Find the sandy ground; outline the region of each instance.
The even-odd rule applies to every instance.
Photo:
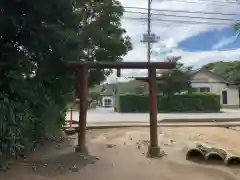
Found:
[[[89,130],[87,134],[88,149],[89,151],[88,155],[73,153],[74,147],[77,143],[76,136],[69,137],[68,140],[49,143],[43,147],[39,148],[30,156],[26,159],[15,163],[9,171],[5,172],[0,172],[0,180],[77,180],[119,180],[125,179],[128,180],[144,180],[148,179],[155,180],[184,180],[188,179],[201,180],[240,180],[240,167],[230,168],[223,165],[211,165],[194,163],[186,160],[185,155],[185,148],[197,142],[205,143],[214,146],[237,152],[240,151],[240,144],[238,139],[240,132],[239,128],[234,130],[223,128],[159,128],[159,141],[161,149],[165,152],[166,156],[155,159],[147,158],[146,154],[149,141],[149,128],[120,128],[118,129],[109,129]]]

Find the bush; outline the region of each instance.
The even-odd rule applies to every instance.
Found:
[[[14,85],[20,86],[21,84],[22,88],[10,87],[10,88],[15,90],[11,93],[0,93],[0,161],[0,168],[6,168],[8,160],[17,158],[17,157],[25,155],[29,153],[35,148],[37,144],[43,142],[41,141],[47,138],[51,138],[54,134],[58,132],[63,125],[65,121],[66,110],[65,107],[65,102],[62,103],[58,102],[58,103],[49,96],[44,93],[47,89],[42,86],[38,86],[37,84],[31,83],[31,87],[27,82],[25,87],[23,82],[20,84],[15,83]]]
[[[178,95],[168,96],[164,96],[158,95],[157,100],[158,104],[157,108],[159,113],[160,112],[216,112],[220,110],[220,98],[218,95],[209,93],[191,93],[193,94]],[[118,96],[116,104],[116,108],[118,112],[148,112],[148,95],[130,94],[126,94],[124,95],[120,95]]]

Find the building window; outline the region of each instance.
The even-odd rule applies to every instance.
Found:
[[[210,92],[210,88],[208,87],[196,87],[198,88],[193,88],[193,92],[200,92],[205,93]]]
[[[210,92],[210,88],[206,87],[201,87],[200,90],[200,92]]]
[[[112,100],[110,99],[104,99],[104,106],[111,106],[112,104]]]

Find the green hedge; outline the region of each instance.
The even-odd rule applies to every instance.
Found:
[[[158,112],[216,112],[220,111],[220,98],[218,95],[209,93],[191,93],[193,94],[178,95],[170,96],[170,97],[158,95],[157,99],[158,105]],[[130,94],[126,94],[122,95],[119,95],[117,99],[116,106],[117,112],[148,112],[148,95]]]

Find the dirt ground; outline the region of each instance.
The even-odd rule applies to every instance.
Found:
[[[185,153],[186,148],[197,142],[200,142],[235,152],[240,151],[240,143],[239,141],[240,129],[212,128],[159,128],[159,143],[162,150],[166,153],[162,158],[152,159],[146,157],[147,149],[149,141],[149,128],[128,128],[92,130],[88,130],[87,137],[88,149],[89,153],[84,155],[82,154],[74,153],[74,147],[77,142],[76,136],[68,137],[68,140],[57,142],[52,142],[38,149],[30,156],[26,159],[14,163],[9,171],[5,172],[0,172],[0,180],[91,180],[95,179],[100,180],[144,180],[148,179],[155,180],[184,180],[188,179],[201,180],[240,180],[240,167],[230,168],[223,165],[218,165],[200,164],[192,162],[186,160]]]

